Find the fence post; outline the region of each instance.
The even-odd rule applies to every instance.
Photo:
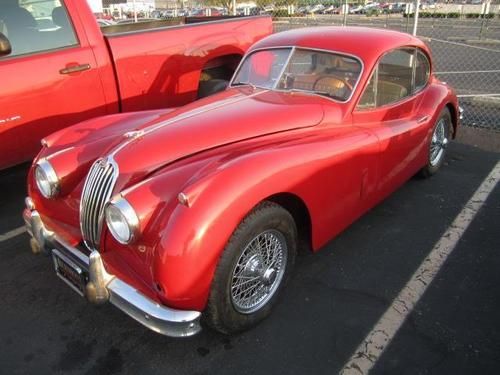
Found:
[[[134,22],[137,23],[138,21],[137,13],[136,2],[137,1],[133,0],[133,8]]]
[[[409,30],[409,24],[410,14],[412,11],[413,4],[409,3],[406,3],[405,6],[406,24],[406,30],[407,34]]]
[[[414,18],[413,33],[411,33],[415,36],[417,35],[418,23],[419,14],[420,0],[415,0],[415,9]]]
[[[232,15],[236,16],[237,15],[236,10],[236,0],[232,0]]]
[[[345,26],[347,25],[347,15],[349,11],[349,8],[347,0],[344,1],[346,2],[342,5],[343,13],[343,20],[342,25]]]
[[[490,2],[488,1],[486,1],[482,3],[481,14],[481,18],[482,18],[480,30],[479,39],[483,39],[483,35],[484,29],[485,24],[487,15],[489,13],[490,7]]]

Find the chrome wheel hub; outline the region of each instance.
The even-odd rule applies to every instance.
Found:
[[[277,274],[276,270],[272,267],[266,267],[265,262],[260,254],[253,254],[250,258],[245,265],[242,274],[250,278],[259,278],[262,283],[266,285],[272,285],[276,278]]]
[[[283,278],[285,270],[287,258],[287,250],[286,241],[284,235],[278,231],[274,230],[269,230],[259,234],[248,243],[239,258],[233,270],[231,286],[231,300],[234,307],[239,313],[249,314],[258,310],[264,306],[272,297],[278,288]]]
[[[432,136],[431,144],[430,148],[429,161],[431,166],[435,166],[439,164],[443,156],[448,143],[446,128],[447,125],[445,119],[440,119],[436,127]]]

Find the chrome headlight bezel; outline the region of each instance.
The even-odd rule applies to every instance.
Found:
[[[107,227],[115,240],[122,244],[130,244],[137,238],[139,227],[139,219],[135,211],[128,201],[120,196],[114,199],[107,203],[104,210],[104,214]],[[125,225],[127,229],[127,233],[121,233],[116,224]]]
[[[60,181],[55,171],[50,162],[47,159],[43,158],[36,162],[34,172],[34,176],[37,187],[41,194],[47,199],[51,199],[58,195],[60,188]]]

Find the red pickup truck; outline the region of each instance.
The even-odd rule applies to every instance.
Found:
[[[272,20],[268,17],[253,17],[212,20],[208,18],[181,18],[165,21],[125,24],[100,28],[86,0],[43,0],[29,1],[8,0],[0,2],[0,170],[30,159],[39,151],[41,139],[54,131],[89,118],[107,114],[180,106],[211,93],[224,86],[224,81],[228,81],[244,53],[253,43],[272,32]]]

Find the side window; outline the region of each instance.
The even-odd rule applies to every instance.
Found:
[[[415,76],[415,86],[414,91],[417,91],[426,85],[428,81],[430,74],[430,65],[429,61],[427,57],[424,53],[417,49],[416,57]]]
[[[381,106],[395,102],[411,94],[412,90],[412,84],[413,62],[414,50],[410,49],[399,49],[386,54],[381,60],[378,67],[378,75],[377,90],[376,105]]]
[[[78,44],[78,42],[66,10],[60,0],[7,0],[1,2],[0,9],[0,31],[6,35],[12,46],[12,53],[8,56],[16,56],[72,46]]]
[[[357,106],[358,109],[365,109],[379,107],[396,102],[410,95],[427,84],[430,74],[430,63],[426,55],[420,50],[413,48],[403,48],[388,53],[382,57],[373,73]]]

